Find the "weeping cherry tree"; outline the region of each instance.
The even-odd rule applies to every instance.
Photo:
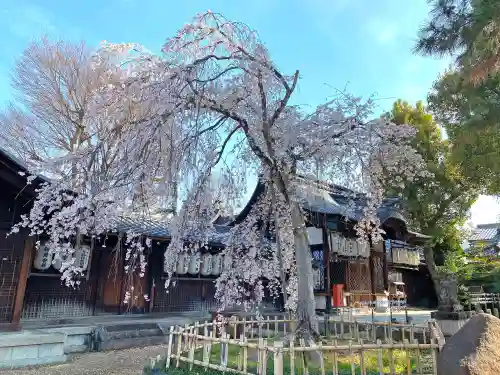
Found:
[[[95,69],[114,61],[108,75],[115,77],[94,94],[92,112],[107,131],[96,144],[88,145],[67,156],[79,170],[75,194],[67,194],[72,182],[68,177],[56,181],[57,189],[47,185],[40,188],[32,212],[17,226],[30,226],[34,234],[48,233],[54,251],[72,253],[75,228],[89,236],[101,235],[113,230],[118,217],[131,214],[149,217],[151,199],[171,199],[174,186],[179,188],[180,210],[165,222],[172,236],[165,253],[165,270],[169,277],[165,285],[168,289],[180,254],[193,252],[206,245],[217,233],[212,222],[217,209],[213,204],[215,195],[211,177],[216,172],[221,179],[217,189],[223,190],[226,205],[243,197],[250,176],[259,176],[265,190],[243,221],[234,226],[224,238],[224,269],[216,284],[216,296],[222,310],[237,303],[248,308],[256,306],[263,300],[265,286],[275,295],[282,291],[282,275],[286,273],[287,308],[294,312],[299,322],[297,332],[308,340],[318,338],[318,326],[315,317],[311,258],[306,229],[304,190],[314,193],[315,184],[301,177],[313,174],[322,180],[338,183],[366,194],[364,216],[356,226],[360,242],[381,240],[377,210],[382,201],[384,180],[391,172],[407,181],[424,173],[422,159],[409,145],[414,132],[412,127],[392,124],[382,117],[371,121],[373,104],[342,92],[311,111],[290,103],[299,80],[299,70],[287,75],[279,70],[256,33],[244,24],[229,21],[219,14],[208,12],[198,16],[165,42],[161,56],[149,52],[139,45],[104,43],[94,57]],[[126,233],[127,260],[139,260],[136,266],[128,266],[127,270],[144,273],[145,265],[144,251],[152,242],[136,233]],[[112,142],[116,153],[105,172],[88,168],[99,156],[100,149]],[[70,281],[79,271],[69,258],[65,266],[65,278]]]

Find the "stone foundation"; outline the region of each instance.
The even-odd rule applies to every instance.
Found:
[[[64,352],[65,339],[65,335],[60,333],[32,334],[24,332],[8,334],[0,336],[0,368],[10,368],[36,365],[62,363],[67,360],[67,356]]]

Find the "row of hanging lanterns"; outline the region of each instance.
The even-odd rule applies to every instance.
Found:
[[[354,238],[347,238],[343,236],[336,232],[329,232],[329,243],[331,251],[340,255],[352,257],[364,257],[366,258],[370,256],[370,249],[369,244],[365,242],[363,243],[359,242]]]
[[[176,272],[179,276],[187,274],[196,275],[200,274],[204,276],[218,276],[222,273],[224,266],[223,254],[217,254],[203,253],[197,252],[193,254],[180,254],[176,268]],[[36,255],[33,262],[33,268],[40,270],[48,270],[50,266],[59,271],[64,263],[70,256],[66,254],[56,258],[45,241],[43,242],[36,251]],[[75,266],[80,267],[84,272],[88,267],[90,252],[90,247],[85,244],[74,252],[75,262]]]
[[[196,275],[200,274],[204,276],[218,276],[222,273],[224,266],[224,259],[222,254],[214,254],[206,253],[202,254],[199,252],[191,254],[184,253],[179,255],[176,267],[176,274],[181,275],[189,274],[192,275]],[[167,272],[166,267],[163,271]]]
[[[346,238],[337,232],[329,231],[328,238],[331,252],[336,253],[340,255],[354,257],[369,257],[370,253],[369,243],[360,243],[354,238]],[[319,245],[323,244],[323,232],[321,228],[312,227],[308,227],[307,230],[309,245]]]
[[[55,269],[59,271],[62,267],[63,262],[68,259],[69,255],[65,255],[58,257],[54,260],[54,254],[51,252],[47,242],[42,242],[38,248],[33,262],[33,268],[40,270],[47,270],[52,265]],[[84,245],[77,249],[74,253],[75,261],[74,265],[81,268],[83,271],[87,270],[89,262],[90,256],[90,246]]]

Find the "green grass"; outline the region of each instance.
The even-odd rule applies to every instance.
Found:
[[[394,366],[394,374],[408,374],[408,368],[411,374],[416,372],[416,362],[415,357],[410,351],[400,350],[393,350],[392,355]],[[354,364],[355,374],[361,374],[360,365],[360,358],[359,354],[350,355],[340,352],[337,356],[339,374],[343,375],[352,374],[352,364]],[[166,372],[170,375],[202,374],[207,375],[222,375],[221,371],[210,369],[205,369],[195,365],[190,372],[187,364],[181,362],[179,368],[175,368],[176,361],[174,359],[170,367]],[[378,359],[378,352],[375,350],[368,350],[364,352],[364,363],[367,374],[372,375],[379,374]],[[236,369],[238,365],[238,357],[240,352],[240,348],[234,345],[230,345],[229,349],[227,366]],[[323,358],[325,370],[327,374],[333,374],[334,357],[333,352],[325,352]],[[220,344],[212,345],[210,360],[210,364],[220,364]],[[390,354],[388,350],[384,350],[382,354],[382,361],[384,373],[391,373],[391,367]],[[253,373],[257,372],[255,359],[257,355],[253,349],[249,349],[249,357],[247,366],[248,371]],[[308,367],[310,375],[320,374],[320,364],[313,361],[308,361]],[[295,366],[295,374],[303,374],[303,359],[297,355],[294,362]],[[284,374],[290,374],[290,358],[288,354],[284,352],[283,359],[284,369]],[[268,374],[273,374],[273,353],[269,353],[267,360]],[[202,361],[202,351],[198,349],[195,353],[195,360]],[[165,369],[165,360],[158,362],[155,367]],[[151,374],[151,370],[145,369],[145,374]]]

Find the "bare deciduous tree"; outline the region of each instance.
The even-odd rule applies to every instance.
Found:
[[[52,41],[44,37],[29,45],[17,62],[12,78],[12,87],[15,91],[16,104],[11,104],[6,112],[1,116],[2,136],[3,145],[12,153],[28,163],[36,166],[56,156],[64,155],[76,151],[84,141],[90,141],[93,119],[89,117],[89,106],[95,91],[102,83],[102,78],[108,73],[105,65],[100,69],[93,69],[90,63],[92,54],[83,43],[75,44],[59,41]]]

